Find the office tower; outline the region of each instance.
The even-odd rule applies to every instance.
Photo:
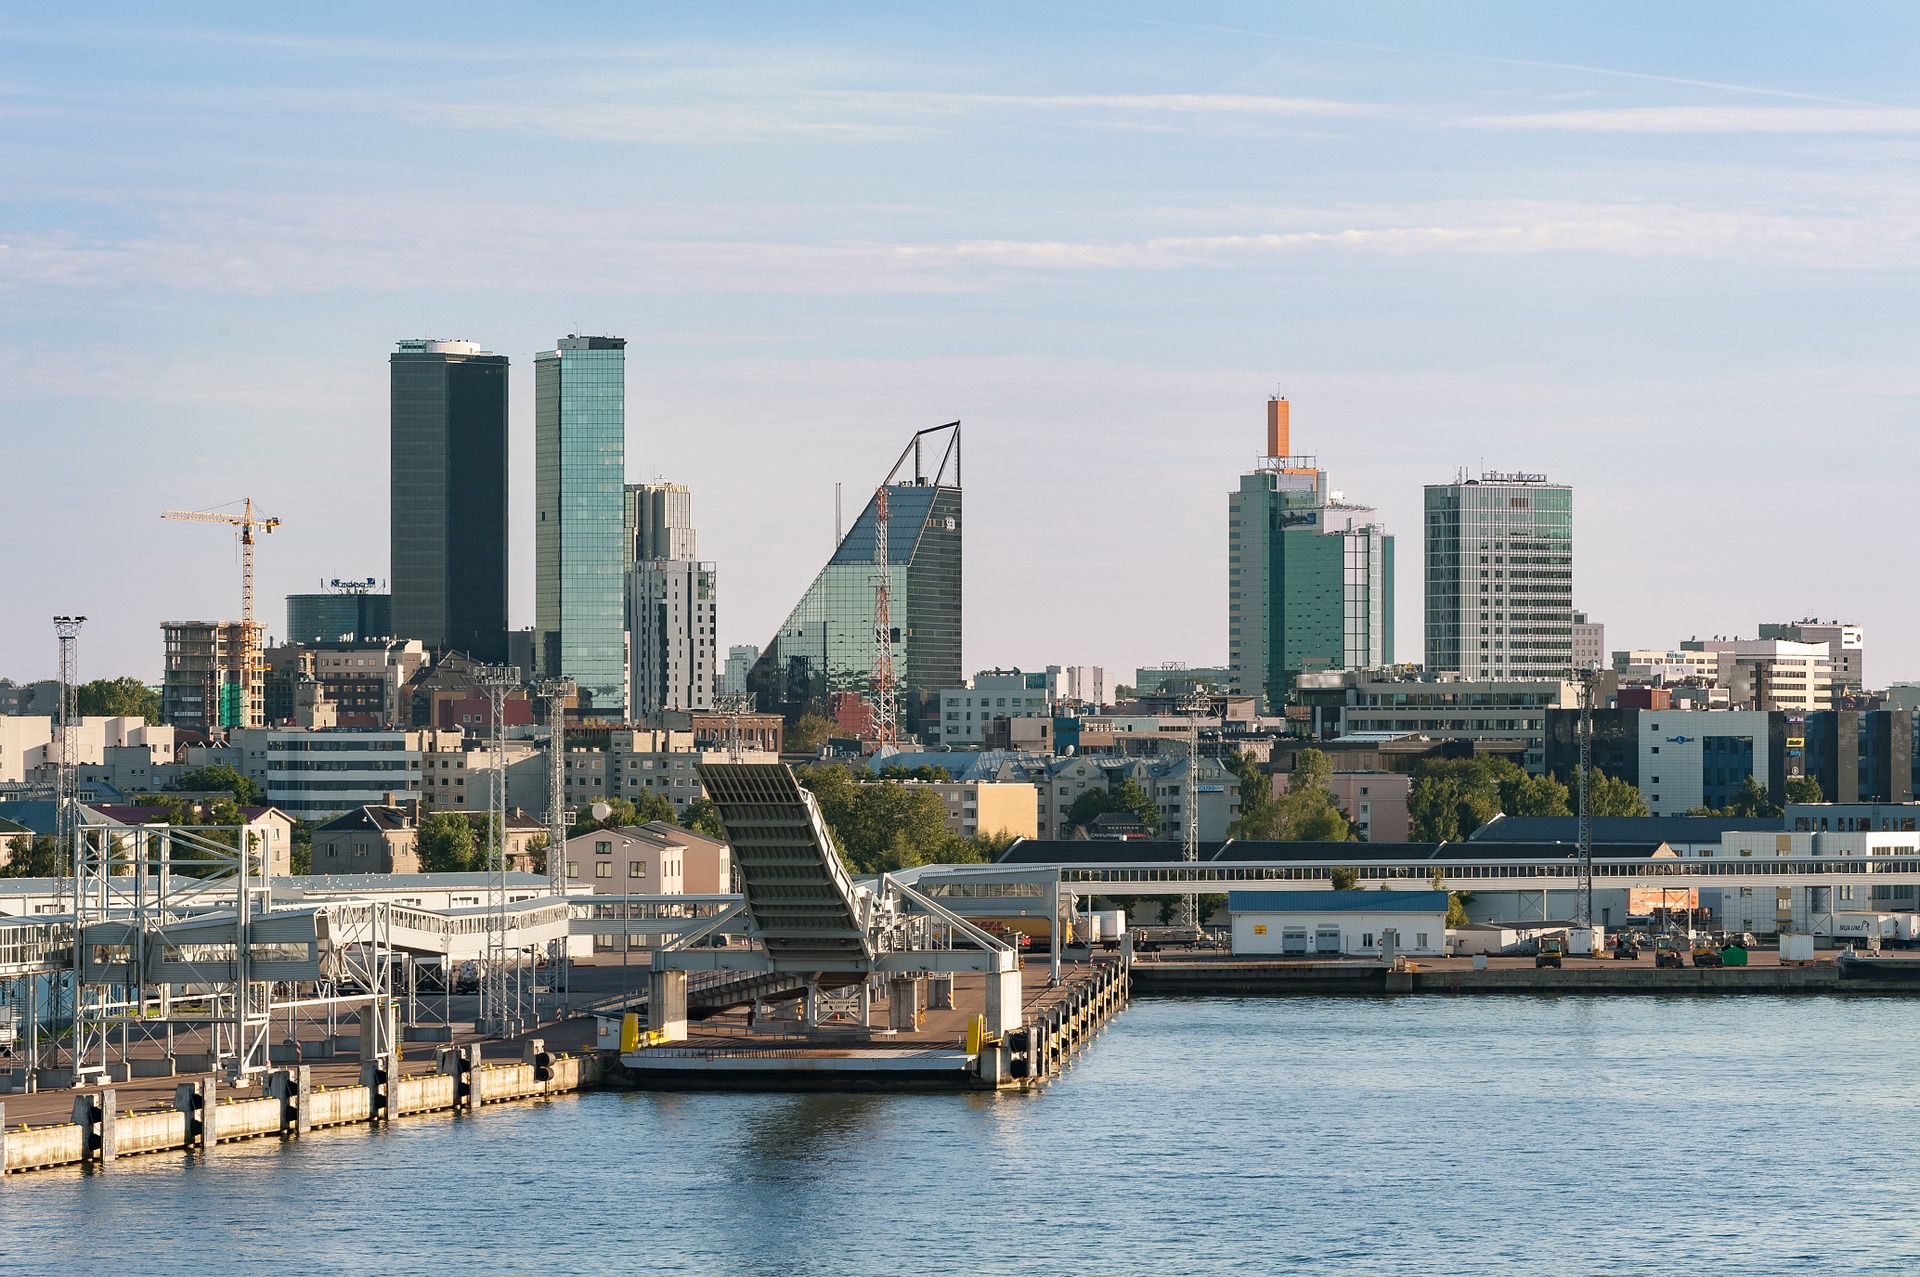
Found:
[[[740,696],[747,694],[749,674],[760,655],[760,648],[754,645],[734,645],[729,648],[721,679],[721,693],[730,696]]]
[[[332,580],[322,592],[287,595],[287,628],[284,637],[285,642],[307,644],[324,642],[355,641],[389,637],[393,634],[391,594],[373,591],[377,581],[370,578],[365,580]]]
[[[1229,682],[1234,693],[1262,696],[1264,709],[1277,712],[1286,705],[1303,672],[1382,666],[1394,661],[1394,538],[1386,533],[1373,509],[1345,501],[1312,456],[1291,454],[1289,401],[1275,397],[1267,404],[1267,452],[1229,497],[1228,612]]]
[[[544,674],[573,678],[580,689],[582,709],[598,719],[623,719],[627,702],[626,577],[629,551],[624,550],[624,338],[569,336],[535,357],[536,533],[536,648]]]
[[[625,528],[629,563],[650,560],[674,560],[689,561],[697,559],[689,488],[680,484],[655,483],[651,484],[626,484],[625,489]]]
[[[882,481],[888,495],[889,632],[901,717],[909,732],[921,732],[938,711],[939,690],[961,685],[962,553],[961,427],[955,424],[918,432]],[[878,645],[875,621],[877,502],[871,497],[827,564],[760,655],[750,675],[749,690],[763,710],[795,716],[803,712],[828,713],[835,697],[873,698]],[[950,432],[937,465],[928,472],[923,451],[943,432]],[[911,456],[911,478],[903,474]]]
[[[508,358],[485,353],[471,341],[405,340],[390,358],[391,431],[390,526],[391,636],[420,639],[438,652],[458,651],[484,661],[504,660],[508,586],[507,518]]]
[[[1798,622],[1779,624],[1762,623],[1759,627],[1759,638],[1763,640],[1783,640],[1805,643],[1822,643],[1828,646],[1831,663],[1831,677],[1837,691],[1858,694],[1864,686],[1864,630],[1857,624],[1807,619]]]
[[[631,629],[631,711],[634,718],[664,710],[709,710],[714,705],[716,651],[716,591],[713,564],[688,560],[650,559],[635,564],[629,578],[629,621]]]
[[[1473,679],[1548,679],[1564,677],[1573,669],[1571,490],[1539,474],[1486,472],[1478,479],[1460,477],[1453,483],[1426,486],[1426,667],[1433,672],[1456,672]]]

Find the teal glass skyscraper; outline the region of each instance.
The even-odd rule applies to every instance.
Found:
[[[1302,672],[1380,667],[1394,662],[1394,537],[1385,533],[1373,509],[1345,501],[1313,457],[1290,455],[1290,403],[1278,398],[1268,401],[1268,451],[1229,497],[1229,666],[1232,691],[1261,697],[1263,708],[1276,713],[1286,705]]]
[[[625,716],[627,668],[625,622],[624,399],[624,338],[568,336],[535,358],[536,542],[535,650],[542,674],[574,678],[582,694],[582,709],[601,719],[617,721]]]

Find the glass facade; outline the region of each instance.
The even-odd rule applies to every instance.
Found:
[[[594,716],[617,720],[626,716],[626,571],[632,551],[626,545],[624,439],[624,338],[569,336],[535,359],[536,531],[535,649],[544,674],[574,678]]]
[[[482,353],[473,343],[407,340],[390,357],[390,550],[391,612],[383,636],[420,639],[436,651],[459,651],[486,662],[505,659],[508,580],[507,535],[508,358]]]
[[[1382,666],[1394,660],[1393,609],[1393,537],[1385,533],[1371,509],[1329,499],[1326,472],[1304,466],[1264,469],[1242,476],[1240,490],[1229,495],[1229,671],[1234,691],[1263,696],[1270,710],[1285,706],[1302,672]]]
[[[962,495],[959,487],[922,483],[889,484],[889,554],[895,671],[902,716],[909,731],[922,732],[935,723],[939,690],[962,684]],[[825,712],[831,694],[844,692],[870,698],[876,647],[874,625],[876,525],[874,503],[871,498],[825,567],[754,664],[748,683],[762,710]]]
[[[382,593],[336,592],[288,595],[286,642],[304,644],[385,638],[393,635],[391,595]]]
[[[1561,678],[1573,670],[1573,615],[1571,579],[1571,488],[1546,483],[1542,476],[1487,476],[1426,488],[1426,667],[1435,672],[1456,672],[1473,679]]]

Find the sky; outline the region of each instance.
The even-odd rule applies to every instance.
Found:
[[[1575,604],[1606,624],[1609,647],[1655,647],[1811,615],[1865,624],[1869,685],[1920,677],[1908,539],[1920,338],[1920,10],[1896,4],[1087,3],[1073,4],[0,6],[0,677],[51,677],[58,663],[50,616],[84,613],[80,677],[160,676],[160,621],[237,615],[238,551],[225,529],[160,521],[163,508],[218,508],[245,496],[285,522],[259,549],[260,616],[280,634],[286,595],[335,577],[387,577],[387,355],[401,337],[467,338],[512,358],[512,625],[532,623],[532,355],[571,331],[628,338],[628,477],[690,484],[701,555],[719,565],[721,644],[763,644],[832,550],[834,483],[857,505],[916,428],[966,423],[966,666],[1221,664],[1226,650],[1226,497],[1263,447],[1264,399],[1290,397],[1295,443],[1399,536],[1398,657],[1419,659],[1421,488],[1466,468],[1539,471],[1574,487]]]

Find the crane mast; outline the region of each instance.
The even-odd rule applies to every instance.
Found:
[[[264,680],[264,660],[253,618],[255,529],[268,534],[282,522],[277,518],[256,515],[249,496],[244,499],[243,511],[239,515],[205,511],[164,511],[161,516],[165,520],[225,524],[239,529],[242,558],[242,592],[240,672],[243,727],[264,725],[255,721],[256,706],[260,705]],[[209,728],[213,726],[214,710],[209,706]]]
[[[876,577],[873,613],[875,644],[872,673],[873,715],[876,746],[898,745],[898,712],[891,624],[888,486],[884,483],[877,489],[875,501],[875,547]]]

